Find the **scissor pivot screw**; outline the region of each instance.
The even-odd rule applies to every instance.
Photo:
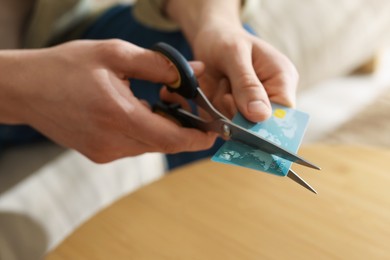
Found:
[[[230,138],[231,134],[231,131],[229,126],[225,124],[223,126],[223,134],[225,138]]]

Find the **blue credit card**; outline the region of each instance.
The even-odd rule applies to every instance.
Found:
[[[253,123],[248,121],[239,113],[233,118],[233,122],[250,131],[284,148],[289,151],[296,153],[301,143],[309,120],[309,115],[301,111],[276,104],[272,104],[272,116],[266,121],[259,123]],[[254,148],[245,144],[233,141],[227,141],[215,154],[212,158],[213,161],[228,164],[240,166],[257,170],[281,176],[286,176],[291,166],[292,162]]]

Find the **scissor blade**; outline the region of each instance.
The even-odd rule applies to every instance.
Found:
[[[233,123],[227,119],[222,119],[216,120],[212,122],[207,122],[200,118],[182,109],[177,110],[188,118],[186,119],[191,121],[193,126],[199,129],[206,131],[214,131],[219,133],[224,136],[223,126],[225,125],[229,127],[230,131],[230,139],[243,143],[247,145],[276,156],[280,157],[289,161],[297,163],[315,169],[320,170],[320,167],[313,164],[293,153],[249,131]]]
[[[221,119],[230,129],[231,139],[248,145],[256,148],[260,150],[287,160],[293,162],[315,169],[320,170],[320,167],[313,164],[293,153],[265,139],[260,136],[253,133],[241,127],[226,120]]]
[[[290,169],[287,175],[287,177],[288,177],[294,181],[307,189],[316,194],[318,194],[316,190],[313,188],[305,181],[296,173],[292,170]]]

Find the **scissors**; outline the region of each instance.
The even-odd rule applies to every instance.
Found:
[[[196,128],[206,132],[211,131],[218,133],[224,140],[231,140],[242,143],[254,148],[290,161],[296,163],[315,169],[320,170],[320,168],[294,153],[291,152],[234,123],[218,111],[211,103],[200,88],[198,81],[193,71],[185,57],[180,54],[174,47],[162,42],[160,42],[153,46],[152,50],[160,53],[172,62],[178,71],[179,79],[174,83],[166,87],[171,92],[177,93],[183,97],[192,100],[209,114],[212,119],[208,121],[194,114],[183,109],[177,104],[169,104],[160,102],[154,106],[153,111],[171,119],[177,122],[184,127]],[[316,190],[313,188],[296,173],[290,169],[286,176],[311,191],[317,194]]]

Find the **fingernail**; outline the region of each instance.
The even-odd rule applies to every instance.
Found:
[[[251,113],[257,113],[261,112],[265,110],[269,110],[269,108],[264,102],[260,100],[255,100],[257,101],[251,101],[248,105],[248,112]]]

